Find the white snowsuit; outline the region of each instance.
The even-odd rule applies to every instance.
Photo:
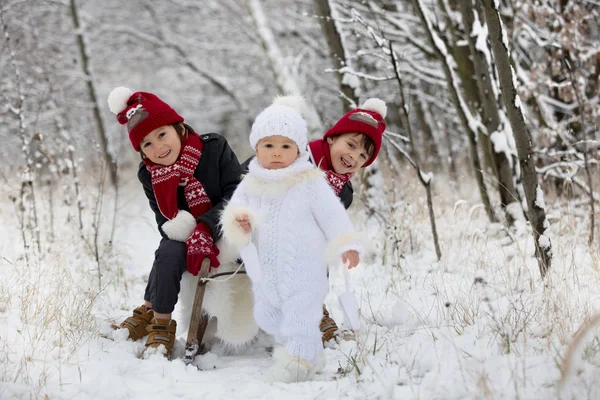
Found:
[[[277,343],[285,347],[288,353],[314,366],[323,348],[319,323],[322,317],[322,305],[328,291],[327,264],[338,264],[342,253],[348,250],[363,251],[360,236],[356,233],[344,207],[327,182],[323,172],[308,162],[306,157],[301,157],[287,168],[275,170],[264,169],[256,158],[249,164],[249,171],[234,193],[222,216],[223,238],[240,248],[253,241],[258,251],[262,277],[259,282],[253,282],[255,320],[261,328],[274,336]],[[236,222],[236,218],[245,214],[249,216],[252,233],[246,235]]]

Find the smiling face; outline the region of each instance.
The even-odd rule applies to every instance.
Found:
[[[179,156],[181,148],[181,139],[175,128],[171,125],[165,125],[152,131],[144,137],[140,144],[140,148],[143,154],[154,163],[160,165],[169,166],[176,162]]]
[[[329,145],[333,171],[340,174],[353,173],[359,170],[369,159],[370,155],[365,145],[366,143],[361,133],[348,133],[326,138]]]
[[[257,144],[256,151],[257,157],[263,167],[267,169],[279,169],[284,168],[292,164],[299,156],[299,151],[298,147],[294,141],[286,137],[278,135],[262,138]]]

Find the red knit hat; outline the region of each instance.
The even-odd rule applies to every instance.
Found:
[[[161,100],[154,94],[145,92],[134,92],[130,89],[125,87],[117,87],[111,91],[108,97],[108,103],[110,111],[117,115],[117,119],[120,124],[126,125],[131,143],[136,151],[140,151],[140,143],[147,134],[159,127],[185,121],[182,117],[166,103]]]
[[[374,143],[375,149],[371,157],[362,167],[365,167],[371,164],[376,158],[380,150],[382,142],[382,136],[386,128],[385,118],[387,113],[387,108],[385,102],[377,98],[371,98],[366,100],[360,108],[353,109],[347,113],[331,128],[325,133],[324,138],[335,136],[348,133],[362,133],[369,137]]]

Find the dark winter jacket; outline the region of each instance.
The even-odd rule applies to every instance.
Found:
[[[215,133],[200,134],[200,138],[203,143],[203,151],[198,165],[194,173],[194,177],[199,180],[206,192],[212,204],[213,208],[197,218],[198,222],[205,222],[211,230],[215,243],[220,237],[219,220],[226,201],[230,198],[241,180],[242,170],[237,158],[224,137]],[[153,190],[150,173],[143,162],[139,166],[138,177],[143,186],[151,207],[154,212],[161,236],[167,238],[161,227],[167,220],[160,211]],[[190,211],[185,199],[183,187],[178,188],[178,203],[179,209]]]
[[[353,189],[352,185],[350,181],[349,181],[344,184],[338,196],[346,209],[348,209],[352,203],[353,199]],[[252,156],[242,163],[241,167],[245,175],[248,171],[248,166],[250,162],[255,156]]]

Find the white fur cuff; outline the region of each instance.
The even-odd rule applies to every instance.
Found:
[[[351,250],[357,251],[361,256],[371,248],[370,242],[366,236],[361,233],[355,232],[340,235],[333,241],[329,243],[326,249],[326,261],[328,265],[333,266],[337,265],[341,263],[341,257],[344,252]]]
[[[189,211],[179,210],[175,218],[166,222],[162,225],[162,229],[169,239],[184,242],[188,239],[193,232],[197,224],[196,220]]]
[[[236,219],[247,214],[251,229],[254,229],[257,222],[257,219],[255,213],[247,207],[239,206],[231,206],[227,205],[221,217],[221,222],[223,237],[226,240],[237,248],[242,248],[248,245],[251,240],[251,234],[245,232],[237,222]]]

